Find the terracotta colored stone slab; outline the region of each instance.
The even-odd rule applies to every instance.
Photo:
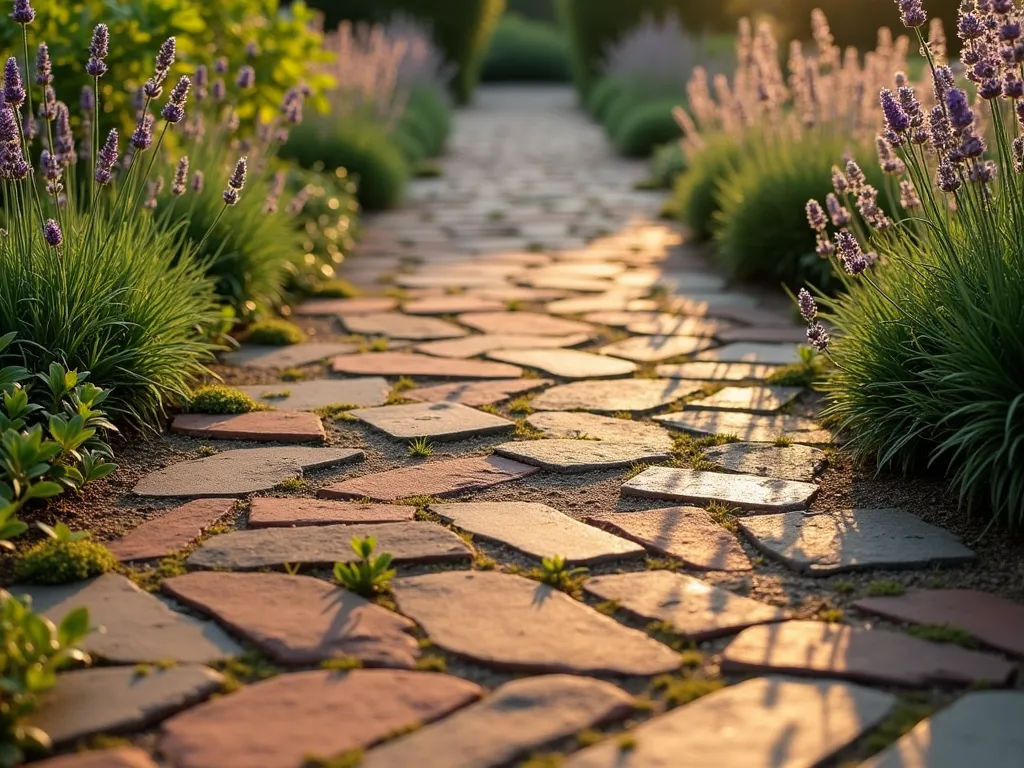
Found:
[[[832,434],[813,421],[802,417],[782,414],[762,415],[728,411],[701,411],[689,410],[652,417],[655,421],[669,428],[697,435],[711,435],[720,434],[733,435],[743,442],[774,442],[781,433],[796,443],[818,445],[832,443]]]
[[[969,685],[980,683],[998,686],[1005,684],[1014,673],[1017,666],[1001,658],[949,644],[934,643],[897,632],[879,629],[863,629],[817,621],[791,621],[780,624],[752,627],[743,631],[724,650],[722,659],[723,671],[790,674],[840,678],[867,683],[924,687],[936,685]]]
[[[553,380],[545,379],[521,379],[505,379],[477,382],[455,383],[416,388],[403,393],[407,399],[424,402],[455,402],[470,406],[479,406],[501,402],[520,394],[554,384]]]
[[[486,274],[474,274],[467,272],[453,271],[449,272],[422,274],[403,274],[395,277],[395,284],[404,288],[434,288],[439,289],[485,287],[498,287],[506,283],[504,278],[498,275]]]
[[[632,711],[632,697],[607,682],[568,675],[547,675],[510,681],[500,686],[488,697],[435,724],[371,750],[360,763],[360,768],[395,768],[400,765],[422,768],[488,768],[507,764],[550,743],[573,735],[586,728],[625,719]]]
[[[632,362],[570,349],[512,349],[492,351],[486,354],[488,358],[539,370],[554,376],[570,379],[607,378],[628,376],[636,371],[636,365]]]
[[[198,538],[204,530],[225,516],[234,506],[234,501],[217,499],[202,499],[187,503],[143,523],[124,536],[107,544],[108,548],[122,562],[150,560],[164,557],[184,548]]]
[[[615,289],[602,294],[578,296],[557,300],[546,305],[545,310],[550,313],[561,315],[608,312],[624,312],[657,307],[653,302],[637,298],[638,292],[631,287],[623,289]],[[587,322],[602,322],[599,320],[591,321]]]
[[[586,517],[587,522],[637,542],[656,552],[681,559],[687,567],[702,570],[749,571],[752,567],[746,554],[734,535],[713,520],[706,510],[694,507],[670,507],[643,511],[611,513]]]
[[[818,487],[814,484],[745,475],[729,474],[664,467],[651,467],[622,485],[622,495],[702,504],[710,502],[717,502],[753,511],[778,511],[804,509],[817,492]]]
[[[709,339],[686,336],[639,336],[612,343],[600,348],[600,353],[640,362],[658,362],[685,355],[689,355],[711,347],[713,343]]]
[[[462,359],[478,356],[494,350],[530,348],[535,349],[552,349],[572,347],[586,342],[591,337],[587,334],[576,334],[565,336],[515,335],[507,334],[480,334],[458,339],[431,342],[416,346],[417,351],[434,356]]]
[[[552,411],[531,414],[527,419],[528,424],[553,438],[586,439],[615,443],[637,444],[657,453],[671,451],[673,444],[670,434],[659,426],[648,422],[621,419],[582,412],[565,412]]]
[[[564,276],[550,273],[534,275],[527,273],[515,281],[520,285],[543,289],[551,289],[584,293],[605,293],[615,287],[615,283],[605,279],[568,275]]]
[[[316,578],[276,573],[193,572],[162,581],[163,590],[182,603],[209,616],[281,664],[316,664],[335,657],[357,657],[365,666],[411,668],[419,654],[417,642],[408,632],[414,627],[412,622],[353,593]]]
[[[354,537],[373,537],[378,541],[377,551],[390,553],[397,564],[465,561],[472,557],[472,551],[460,538],[447,529],[425,522],[403,522],[368,525],[338,525],[286,528],[271,528],[237,531],[212,537],[204,542],[187,560],[192,567],[250,570],[287,564],[318,565],[331,565],[336,562],[349,562],[355,559],[350,543]]]
[[[742,326],[724,329],[715,334],[716,338],[723,343],[739,342],[784,343],[807,344],[806,329],[797,325],[785,326]]]
[[[437,318],[412,316],[397,312],[356,315],[341,318],[346,329],[350,333],[372,336],[384,336],[390,338],[416,340],[426,340],[456,338],[466,336],[466,331],[453,324]]]
[[[896,702],[893,695],[846,683],[822,681],[803,682],[779,677],[754,678],[734,685],[652,719],[631,730],[637,746],[624,752],[613,738],[572,755],[564,764],[566,768],[804,768],[822,765],[832,756],[886,718]]]
[[[232,497],[270,489],[285,480],[301,476],[304,469],[326,468],[363,460],[365,454],[361,450],[344,448],[277,447],[233,450],[200,459],[177,463],[143,477],[133,489],[133,493],[143,496],[164,497]]]
[[[961,768],[972,765],[987,768],[1019,768],[1024,750],[1024,735],[1020,727],[1024,713],[1024,693],[1017,691],[969,692],[947,708],[920,723],[911,731],[876,756],[862,764],[862,768]]]
[[[349,411],[350,415],[397,439],[407,440],[422,437],[438,440],[453,440],[504,433],[514,429],[514,422],[458,403],[441,402],[387,406]]]
[[[105,667],[70,671],[60,675],[57,686],[42,697],[39,710],[28,718],[28,723],[45,731],[58,747],[98,733],[133,733],[154,725],[171,715],[205,699],[221,687],[224,678],[218,673],[201,665],[185,664],[164,669],[152,668],[142,675],[133,667]]]
[[[605,601],[612,601],[634,617],[651,621],[664,621],[671,625],[677,633],[698,642],[735,633],[750,626],[781,621],[789,617],[786,612],[776,607],[734,594],[724,589],[707,584],[691,576],[664,570],[602,575],[590,578],[584,584],[584,590]]]
[[[803,445],[778,446],[761,443],[745,443],[739,442],[704,448],[704,457],[715,464],[716,470],[721,471],[780,478],[810,483],[825,465],[825,453],[819,449]]]
[[[461,324],[486,334],[506,334],[512,331],[522,335],[555,336],[567,336],[577,334],[592,336],[595,331],[594,327],[586,323],[554,317],[540,313],[517,311],[499,311],[501,312],[471,313],[459,315],[458,320]]]
[[[580,409],[609,413],[623,412],[644,413],[670,404],[700,389],[699,385],[682,383],[673,380],[655,379],[626,379],[611,381],[589,381],[573,382],[548,389],[535,398],[530,405],[537,410],[569,411]]]
[[[569,276],[607,279],[619,275],[625,271],[625,265],[611,261],[595,261],[591,262],[577,261],[572,263],[560,263],[549,266],[531,270],[525,274],[531,276],[556,277]]]
[[[251,500],[248,522],[248,528],[259,528],[347,524],[367,524],[410,521],[414,519],[415,507],[383,504],[368,504],[293,497],[281,498],[256,497]]]
[[[563,593],[529,579],[496,572],[458,572],[452,571],[399,579],[394,582],[394,595],[401,612],[419,623],[438,647],[492,668],[513,671],[641,675],[653,675],[678,669],[680,656],[640,631],[627,628]]]
[[[1024,605],[982,591],[962,589],[937,590],[925,589],[910,589],[904,595],[885,597],[867,597],[855,602],[854,606],[859,610],[891,619],[895,621],[934,625],[946,625],[963,630],[987,645],[1018,657],[1024,657]]]
[[[422,354],[397,352],[381,352],[338,356],[333,359],[332,365],[334,372],[359,375],[404,376],[417,376],[441,378],[491,379],[520,377],[522,369],[513,365],[473,360],[456,361]]]
[[[307,301],[295,308],[295,314],[301,316],[331,316],[365,314],[387,312],[396,308],[398,303],[396,299],[388,297],[358,297],[345,299],[315,299]]]
[[[148,753],[143,750],[133,747],[119,747],[114,749],[100,750],[62,756],[35,763],[36,768],[158,768]]]
[[[569,292],[564,290],[531,288],[518,286],[506,285],[504,286],[488,286],[469,289],[467,293],[485,299],[492,299],[503,302],[513,301],[532,302],[548,301],[566,296]]]
[[[437,461],[364,476],[328,486],[319,490],[317,495],[326,498],[351,499],[367,498],[377,501],[392,501],[424,495],[447,498],[527,477],[538,472],[538,468],[500,457],[489,456]]]
[[[898,509],[856,509],[821,515],[794,513],[743,518],[739,522],[740,529],[755,547],[792,568],[814,576],[874,568],[902,569],[967,563],[974,559],[974,553],[963,545],[958,537],[945,530],[926,523],[916,516]]]
[[[13,594],[31,597],[33,608],[57,624],[72,610],[82,607],[89,609],[90,624],[98,629],[83,640],[82,647],[91,654],[114,664],[153,663],[168,660],[189,663],[208,663],[240,654],[242,650],[234,641],[214,625],[171,610],[165,603],[139,588],[123,575],[108,573],[92,579],[56,586],[14,586],[9,589]]]
[[[262,441],[273,442],[303,442],[323,440],[326,434],[319,416],[313,413],[297,411],[281,411],[273,410],[230,415],[196,414],[182,414],[175,416],[172,425],[172,432],[200,438]]]
[[[335,355],[341,355],[355,351],[356,345],[348,343],[312,342],[287,346],[265,346],[243,345],[236,351],[224,354],[222,357],[225,364],[265,369],[297,367],[328,360]]]
[[[265,385],[243,386],[237,388],[264,403],[282,410],[301,411],[311,411],[328,406],[344,404],[362,407],[384,405],[391,388],[382,376],[350,379],[326,379]]]
[[[486,299],[471,295],[453,295],[426,298],[406,303],[401,310],[405,313],[412,315],[442,315],[475,312],[502,311],[506,308],[502,302],[491,299]]]
[[[639,303],[647,300],[632,301],[626,310],[602,310],[588,312],[582,316],[584,321],[594,324],[625,328],[632,323],[658,317],[660,313],[656,311],[657,306],[648,307]]]
[[[474,502],[455,504],[431,504],[430,509],[446,521],[476,536],[503,544],[538,559],[560,555],[573,564],[586,564],[642,555],[643,548],[617,536],[592,528],[545,504],[522,502]]]
[[[665,378],[689,379],[704,381],[724,381],[763,380],[779,368],[775,366],[749,363],[721,363],[705,361],[660,365],[656,369],[658,376]]]
[[[597,470],[605,470],[629,467],[638,462],[655,462],[670,459],[671,451],[654,449],[638,443],[612,443],[594,440],[564,439],[545,439],[504,443],[494,448],[496,454],[551,471],[567,473],[579,473]]]
[[[695,359],[700,360],[722,362],[742,362],[758,364],[783,365],[798,363],[800,359],[797,344],[778,344],[739,342],[735,342],[699,353]]]
[[[716,410],[739,411],[760,414],[773,414],[790,403],[805,391],[800,387],[767,386],[759,387],[730,387],[722,389],[707,397],[687,403],[687,410]]]
[[[433,721],[479,698],[483,692],[478,685],[449,675],[403,670],[354,670],[345,674],[318,670],[279,676],[246,686],[241,691],[215,700],[165,722],[158,748],[178,768],[304,768],[309,756],[326,759],[375,744],[393,735]]]
[[[733,326],[728,323],[716,320],[663,313],[648,313],[644,316],[639,316],[624,325],[630,333],[654,336],[673,336],[712,337]]]

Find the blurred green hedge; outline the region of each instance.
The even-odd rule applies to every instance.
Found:
[[[493,36],[483,64],[481,79],[486,82],[505,81],[515,81],[568,82],[571,78],[571,68],[568,46],[559,29],[552,24],[528,19],[511,12],[503,16]]]

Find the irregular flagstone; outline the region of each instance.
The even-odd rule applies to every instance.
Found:
[[[755,297],[745,293],[716,291],[712,290],[692,289],[671,298],[662,308],[665,312],[700,316],[705,314],[724,318],[729,316],[722,310],[730,310],[736,308],[753,309],[757,307],[758,301]]]
[[[332,362],[333,372],[360,375],[403,376],[419,376],[439,378],[453,378],[486,379],[519,377],[523,371],[517,366],[500,363],[471,360],[453,360],[415,353],[391,352],[348,354],[335,357]]]
[[[383,405],[390,392],[390,386],[382,376],[350,379],[326,379],[265,385],[242,386],[237,388],[263,403],[277,408],[294,411],[313,411],[324,407],[343,404],[364,407]]]
[[[697,411],[691,410],[652,417],[655,421],[669,428],[697,435],[732,435],[745,442],[774,442],[780,434],[790,438],[793,442],[816,445],[832,443],[832,434],[810,419],[786,414],[761,415],[730,411]]]
[[[778,325],[774,326],[742,326],[723,329],[715,334],[716,338],[723,343],[738,342],[785,343],[807,344],[806,328],[794,325],[787,326]]]
[[[819,489],[815,484],[748,475],[728,474],[695,470],[663,467],[651,467],[625,483],[620,491],[624,495],[702,504],[712,502],[722,503],[753,511],[778,511],[804,509]]]
[[[642,632],[626,627],[551,587],[517,576],[495,572],[457,572],[453,571],[398,579],[393,584],[394,595],[400,611],[417,622],[438,647],[490,667],[508,671],[563,672],[589,674],[653,675],[673,671],[679,667],[679,655]]]
[[[752,567],[748,557],[734,535],[717,523],[706,510],[694,507],[670,507],[658,509],[630,512],[620,512],[588,516],[586,522],[625,537],[661,554],[679,558],[689,568],[704,570],[737,571],[750,571]]]
[[[658,317],[660,313],[656,311],[657,306],[640,306],[639,301],[631,303],[627,310],[603,310],[589,312],[583,315],[583,320],[590,323],[624,328],[634,322]]]
[[[603,294],[578,296],[557,300],[546,305],[544,310],[553,314],[574,314],[654,310],[657,305],[654,301],[637,298],[637,291],[631,288],[612,290]],[[603,322],[600,320],[586,320],[590,322]]]
[[[813,575],[828,575],[839,572],[874,568],[901,569],[966,563],[974,559],[974,553],[962,544],[954,534],[925,522],[916,516],[899,509],[847,509],[830,514],[810,515],[794,513],[744,518],[738,521],[741,530],[755,547],[792,568]]]
[[[304,768],[310,756],[326,759],[376,744],[392,735],[431,722],[478,699],[484,691],[476,684],[449,675],[405,670],[355,670],[345,673],[319,670],[282,675],[249,685],[233,694],[211,701],[164,723],[158,749],[178,768]]]
[[[736,684],[652,719],[630,730],[637,746],[624,752],[614,738],[573,754],[565,763],[565,768],[780,768],[818,766],[886,718],[896,702],[894,695],[842,682],[816,681],[803,682],[779,677],[762,677]]]
[[[507,334],[482,334],[469,336],[459,339],[437,341],[419,345],[415,348],[420,352],[441,357],[464,359],[484,354],[493,350],[527,348],[539,349],[572,347],[588,342],[590,334],[576,334],[565,336],[515,335]]]
[[[158,723],[174,713],[202,701],[220,688],[224,680],[220,674],[204,666],[193,664],[184,664],[163,669],[155,668],[140,670],[135,667],[103,667],[70,671],[60,675],[56,687],[42,696],[38,711],[27,717],[27,724],[40,728],[49,735],[55,746],[59,747],[98,733],[129,733],[142,730]]]
[[[107,544],[109,550],[122,562],[150,560],[164,557],[184,548],[200,537],[203,531],[217,522],[233,509],[235,501],[218,499],[202,499],[187,503],[143,523],[124,536]]]
[[[425,298],[404,304],[402,310],[405,314],[416,315],[435,315],[458,314],[472,312],[501,311],[505,309],[505,305],[501,302],[493,299],[487,299],[471,295],[460,294]]]
[[[1024,693],[1017,691],[986,691],[968,693],[947,708],[918,724],[915,728],[877,755],[862,764],[862,768],[961,768],[972,765],[988,768],[1019,768],[1024,750],[1024,735],[1020,727],[1024,714]]]
[[[671,364],[659,365],[656,370],[658,376],[666,378],[688,379],[706,381],[723,381],[764,380],[779,368],[775,366],[749,363],[722,363],[705,361],[677,364]]]
[[[723,321],[689,316],[652,312],[632,319],[624,325],[630,333],[655,336],[683,336],[706,337],[716,336],[733,325]]]
[[[305,442],[325,439],[326,434],[319,416],[309,412],[272,410],[229,415],[199,414],[180,414],[174,417],[171,428],[173,432],[190,436],[215,439],[248,440],[274,442]]]
[[[403,274],[396,276],[394,283],[403,288],[436,288],[440,289],[482,287],[499,287],[506,283],[501,275],[487,274],[475,274],[463,271],[455,271],[447,272],[443,271],[435,273]]]
[[[424,402],[455,402],[470,406],[479,406],[501,402],[521,394],[553,384],[553,379],[521,379],[502,379],[479,382],[455,383],[415,388],[402,393],[407,399]]]
[[[233,497],[270,489],[283,481],[302,476],[303,470],[326,468],[363,460],[365,454],[359,449],[341,448],[278,447],[233,450],[196,460],[180,462],[145,476],[134,486],[133,493],[143,496],[164,497]]]
[[[640,619],[668,622],[678,634],[698,642],[735,633],[750,626],[783,621],[789,617],[783,610],[705,583],[691,576],[664,570],[602,575],[590,578],[584,584],[584,590],[602,600],[615,602],[619,608]]]
[[[689,355],[712,346],[712,342],[707,339],[685,336],[641,336],[620,341],[601,347],[599,351],[602,354],[615,356],[639,362],[658,362],[684,355]]]
[[[295,308],[295,314],[299,316],[330,316],[364,314],[368,314],[392,311],[399,305],[396,299],[389,297],[355,297],[357,298],[325,299],[315,299],[304,302]]]
[[[854,606],[859,610],[891,619],[895,621],[934,625],[946,625],[963,630],[987,645],[1018,657],[1024,657],[1024,605],[982,591],[963,589],[933,590],[928,589],[912,589],[899,596],[867,597],[854,602]]]
[[[1001,658],[949,644],[934,643],[898,632],[879,629],[864,629],[818,621],[788,621],[780,624],[751,627],[740,633],[723,651],[722,661],[723,671],[731,672],[776,673],[840,678],[869,683],[921,687],[948,684],[970,685],[980,683],[999,686],[1005,684],[1015,672],[1015,665]]]
[[[525,274],[529,276],[579,276],[595,278],[611,278],[621,274],[626,270],[625,265],[611,261],[602,261],[586,262],[579,261],[571,263],[561,263],[531,270]]]
[[[192,567],[219,569],[250,570],[287,564],[316,565],[331,565],[337,562],[353,562],[356,558],[349,543],[356,537],[374,537],[378,543],[377,551],[390,553],[397,564],[448,562],[466,561],[472,557],[472,550],[451,531],[427,522],[401,522],[366,525],[336,525],[275,528],[236,531],[211,537],[190,555],[187,562]]]
[[[441,402],[389,406],[349,411],[350,415],[370,425],[396,439],[409,439],[425,437],[441,440],[453,440],[502,433],[514,429],[514,422],[458,403]]]
[[[731,386],[722,389],[707,397],[687,403],[687,408],[693,410],[723,410],[748,412],[758,414],[773,414],[796,399],[804,390],[800,387],[774,386],[752,387],[737,387]]]
[[[286,346],[268,346],[242,345],[238,350],[224,354],[222,358],[223,362],[230,365],[267,369],[297,367],[328,360],[334,356],[354,352],[357,348],[355,344],[345,343],[310,342]]]
[[[527,419],[528,424],[544,433],[547,437],[592,440],[613,443],[638,444],[649,450],[659,452],[670,452],[673,446],[673,442],[669,433],[658,425],[647,422],[628,420],[588,413],[551,411],[531,414]]]
[[[471,313],[459,315],[457,319],[460,323],[483,333],[496,334],[508,333],[511,329],[522,335],[555,336],[567,336],[575,334],[584,334],[590,337],[596,331],[591,325],[577,321],[563,319],[540,313],[516,311],[499,311],[501,312]]]
[[[34,610],[45,615],[57,625],[73,609],[84,607],[89,610],[90,624],[99,629],[87,636],[81,645],[84,650],[113,664],[130,664],[171,660],[181,662],[207,663],[240,654],[242,649],[216,626],[174,611],[154,596],[141,590],[127,578],[118,574],[108,573],[92,579],[58,586],[13,586],[10,591],[14,594],[31,597]]]
[[[628,376],[636,371],[637,366],[632,362],[576,350],[566,349],[512,349],[487,352],[488,358],[540,370],[551,375],[572,379],[578,379]]]
[[[367,498],[376,501],[391,501],[418,496],[452,497],[527,477],[538,472],[538,468],[500,457],[490,456],[436,461],[363,476],[331,485],[319,490],[317,495],[326,498],[351,499]]]
[[[627,379],[611,381],[580,381],[554,387],[538,395],[531,404],[535,410],[569,411],[579,409],[610,413],[622,412],[643,413],[668,405],[699,390],[700,385],[660,379]]]
[[[360,763],[360,768],[393,768],[413,765],[423,768],[488,768],[503,765],[557,740],[574,735],[583,729],[625,719],[632,711],[632,697],[613,685],[599,680],[568,675],[545,675],[506,682],[480,702],[464,709],[435,724],[371,750]]]
[[[825,462],[825,453],[819,449],[803,445],[778,446],[761,443],[748,443],[736,442],[703,449],[704,457],[714,464],[717,471],[721,471],[770,477],[806,482],[811,482],[822,469]]]
[[[652,449],[640,443],[613,443],[595,440],[571,439],[551,439],[508,442],[495,447],[494,452],[499,455],[556,472],[575,473],[629,467],[638,462],[653,462],[664,461],[672,457],[669,449]]]
[[[408,632],[415,626],[412,622],[353,593],[316,578],[276,573],[193,572],[162,581],[162,589],[180,602],[216,620],[226,628],[282,664],[315,664],[335,657],[355,657],[368,666],[411,668],[420,654],[416,639]]]
[[[148,753],[135,747],[119,747],[112,749],[91,751],[77,754],[66,755],[35,763],[36,768],[158,768]]]
[[[786,365],[800,362],[798,345],[792,344],[780,344],[737,342],[701,352],[695,356],[697,360],[721,362],[742,362],[758,364],[779,365]]]
[[[572,564],[585,564],[642,555],[643,548],[629,541],[586,525],[545,504],[522,502],[473,502],[456,504],[431,504],[429,508],[447,522],[482,538],[504,544],[538,559],[560,555]]]
[[[677,271],[662,274],[657,282],[661,286],[668,289],[673,293],[715,293],[723,291],[728,282],[722,276],[704,271]]]
[[[400,339],[421,340],[456,338],[466,336],[466,331],[451,323],[437,318],[412,316],[397,312],[347,316],[341,319],[346,329],[351,333]]]
[[[538,302],[548,301],[561,298],[570,295],[568,291],[555,289],[541,288],[533,288],[509,285],[489,286],[469,289],[466,293],[484,299],[493,299],[504,303],[509,301]]]
[[[248,528],[260,528],[347,524],[368,524],[410,521],[414,519],[415,507],[384,504],[370,504],[295,497],[279,498],[256,497],[251,500],[248,520]]]
[[[552,289],[584,293],[605,293],[615,288],[616,284],[610,280],[576,275],[561,275],[553,273],[533,274],[527,273],[516,279],[516,283],[523,286],[545,289]]]

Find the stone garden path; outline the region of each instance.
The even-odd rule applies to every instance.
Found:
[[[297,768],[314,765],[390,768],[594,767],[758,768],[865,765],[875,768],[1019,768],[1024,754],[1024,693],[1013,685],[1024,650],[1024,607],[983,592],[921,587],[905,589],[904,573],[944,571],[951,580],[975,555],[954,535],[901,508],[851,508],[829,461],[832,436],[817,423],[812,392],[765,382],[780,367],[798,362],[801,333],[786,305],[727,285],[658,213],[662,195],[632,190],[645,168],[613,157],[602,133],[579,113],[568,90],[484,90],[473,108],[460,112],[442,178],[417,182],[404,209],[369,219],[364,239],[340,275],[364,289],[359,298],[312,301],[296,310],[314,340],[297,348],[243,349],[228,356],[223,375],[276,409],[237,417],[178,417],[163,460],[143,471],[122,503],[137,515],[112,545],[133,578],[113,573],[80,585],[26,589],[53,617],[84,603],[104,630],[87,641],[100,666],[66,673],[36,719],[62,750],[106,748],[43,762],[49,768]],[[334,585],[329,566],[351,558],[351,537],[373,535],[399,569],[390,593],[369,601]],[[559,556],[575,569],[562,592],[536,581],[541,559]],[[724,434],[739,439],[716,446],[685,438]],[[407,455],[419,437],[434,450],[429,458]]]

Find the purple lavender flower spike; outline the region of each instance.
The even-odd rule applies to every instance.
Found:
[[[820,257],[827,259],[835,253],[835,246],[825,233],[819,233],[816,238],[816,251]]]
[[[859,241],[849,231],[843,230],[836,235],[836,247],[845,270],[852,275],[857,275],[863,272],[868,266],[867,261],[862,251]]]
[[[827,331],[820,323],[814,323],[808,327],[806,334],[809,343],[820,353],[825,353],[831,342],[831,338]]]
[[[196,193],[202,192],[204,187],[204,173],[200,170],[196,170],[193,174],[191,185],[191,190]]]
[[[36,60],[36,75],[35,80],[38,85],[45,86],[51,85],[53,81],[52,72],[52,65],[47,45],[45,42],[38,45]]]
[[[186,190],[188,178],[189,162],[188,156],[182,156],[178,161],[175,172],[171,191],[174,196],[180,196],[184,194]]]
[[[7,103],[16,108],[21,106],[25,102],[26,94],[22,82],[21,75],[16,57],[9,57],[5,66],[4,89],[4,97]]]
[[[22,128],[26,141],[31,143],[38,134],[39,125],[33,116],[27,114],[23,117]]]
[[[63,166],[74,164],[77,158],[73,134],[70,123],[70,115],[67,106],[62,102],[57,102],[56,110],[55,152]]]
[[[1011,146],[1011,151],[1014,170],[1019,174],[1024,172],[1024,136],[1019,136],[1012,141]]]
[[[984,80],[979,89],[979,95],[986,100],[991,100],[1000,97],[1003,91],[1002,83],[997,79],[993,77]]]
[[[997,169],[996,164],[992,161],[976,160],[972,165],[969,172],[969,177],[972,182],[983,184],[989,184],[995,177]]]
[[[48,219],[45,223],[43,229],[43,234],[45,242],[51,247],[56,248],[60,246],[63,240],[63,236],[60,228],[57,222],[53,219]]]
[[[946,93],[945,101],[950,120],[954,128],[960,131],[972,125],[974,121],[974,114],[968,104],[967,97],[964,91],[958,88],[953,88]]]
[[[234,170],[230,178],[228,183],[230,187],[237,190],[241,190],[244,186],[248,170],[246,157],[241,157],[237,162]]]
[[[216,73],[222,74],[227,73],[229,68],[229,63],[227,58],[221,55],[215,62],[214,68]]]
[[[941,103],[945,103],[946,94],[955,87],[955,79],[949,67],[945,66],[936,67],[933,78],[934,91],[937,101]]]
[[[153,127],[154,119],[151,113],[146,112],[138,121],[135,129],[131,135],[130,140],[131,146],[138,150],[145,151],[152,145],[153,137]]]
[[[965,137],[960,149],[962,156],[968,158],[979,158],[984,154],[986,147],[984,140],[978,135],[971,133]]]
[[[14,9],[10,16],[17,24],[24,25],[31,24],[35,17],[35,12],[28,0],[15,0],[14,5]]]
[[[163,109],[161,113],[164,118],[170,123],[179,123],[184,117],[184,107],[191,85],[190,79],[186,76],[181,76],[168,97],[168,102]]]
[[[145,83],[139,91],[140,95],[151,100],[157,99],[162,95],[163,91],[162,83],[152,76]]]
[[[40,160],[40,165],[45,179],[49,181],[56,181],[62,176],[62,167],[58,158],[45,149],[41,151]]]
[[[233,206],[237,204],[240,198],[239,192],[229,187],[223,191],[223,199],[226,205]]]
[[[255,83],[255,70],[250,66],[246,65],[241,67],[236,79],[236,84],[240,89],[245,90],[253,87]]]
[[[199,65],[196,69],[193,79],[193,83],[195,87],[195,97],[197,101],[203,101],[208,94],[208,89],[209,79],[207,67],[204,65]]]
[[[1004,77],[1002,88],[1004,97],[1013,100],[1024,98],[1024,81],[1020,78],[1012,71],[1007,71]]]
[[[166,76],[166,74],[175,61],[176,53],[176,38],[172,36],[162,43],[157,53],[155,69],[159,80],[163,80]]]
[[[48,85],[44,89],[44,96],[39,108],[40,116],[47,120],[52,120],[56,118],[56,95],[53,87]]]
[[[901,206],[906,210],[911,211],[921,207],[921,202],[911,181],[907,180],[900,181],[900,190],[901,194],[900,201]]]
[[[818,309],[816,303],[811,295],[805,288],[801,288],[798,294],[798,304],[802,317],[808,322],[813,321],[817,315]]]
[[[825,213],[820,204],[817,200],[811,199],[806,204],[805,209],[808,222],[812,230],[819,232],[824,232],[827,227],[827,221]]]
[[[861,168],[853,159],[847,161],[846,168],[846,172],[845,176],[849,186],[850,191],[856,193],[866,184],[866,178]]]
[[[884,173],[895,175],[901,174],[907,169],[902,159],[894,153],[892,147],[885,137],[879,136],[876,139],[876,148],[880,166]]]
[[[880,93],[880,101],[887,127],[891,133],[900,136],[907,131],[910,126],[910,119],[899,102],[894,94],[888,89],[882,89]]]
[[[832,181],[833,187],[837,195],[845,195],[849,190],[849,183],[846,177],[838,166],[833,166],[832,173]]]
[[[91,114],[95,107],[95,95],[92,87],[87,85],[88,86],[83,86],[80,98],[80,109],[91,119]]]
[[[957,30],[958,36],[965,41],[973,40],[982,37],[985,33],[985,29],[979,17],[973,13],[970,12],[966,13],[962,13],[958,21]]]
[[[13,111],[7,104],[0,107],[0,143],[5,144],[19,141],[19,134],[17,120]]]
[[[95,180],[100,184],[106,184],[111,181],[113,173],[113,168],[117,161],[118,155],[118,134],[116,129],[111,129],[103,145],[97,154],[96,163]]]
[[[226,93],[226,87],[223,79],[218,78],[213,84],[212,89],[212,95],[213,99],[219,102],[224,100]]]
[[[86,67],[87,73],[93,77],[100,77],[107,72],[106,58],[109,54],[109,32],[107,26],[103,23],[95,25],[89,49],[90,57]]]
[[[837,227],[845,227],[850,223],[851,217],[850,211],[842,205],[835,194],[829,193],[826,197],[826,204],[832,224]]]
[[[963,185],[952,163],[947,160],[944,160],[939,163],[936,174],[939,187],[945,192],[950,193],[954,192]]]
[[[256,41],[250,41],[246,44],[245,51],[245,55],[249,58],[253,58],[259,55],[260,51],[259,47]]]
[[[1013,0],[991,0],[991,9],[994,14],[1005,16],[1012,12],[1014,9],[1014,4]]]
[[[922,6],[921,0],[897,0],[902,23],[909,28],[913,28],[923,26],[927,21],[927,16]]]

